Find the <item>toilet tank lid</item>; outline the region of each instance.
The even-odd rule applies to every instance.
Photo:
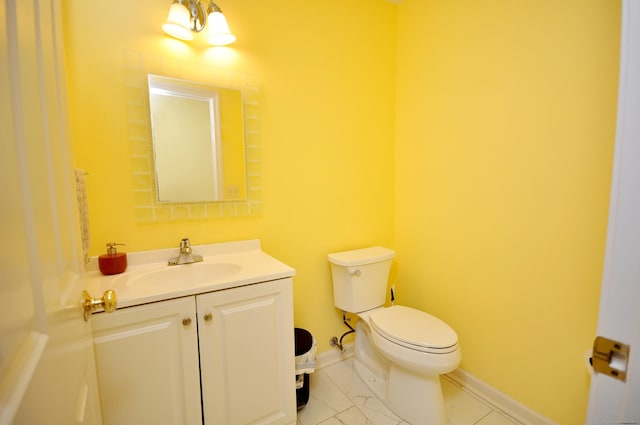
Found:
[[[394,258],[395,254],[393,250],[387,248],[376,246],[377,247],[372,247],[348,251],[329,254],[328,258],[331,263],[342,266],[355,266],[385,261]]]

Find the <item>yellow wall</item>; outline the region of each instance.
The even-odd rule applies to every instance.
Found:
[[[321,351],[330,349],[328,339],[344,330],[340,313],[334,308],[327,253],[374,244],[392,246],[394,101],[395,6],[382,0],[328,1],[311,7],[296,0],[263,1],[259,0],[238,0],[218,2],[238,40],[231,48],[208,49],[202,39],[186,44],[169,38],[159,29],[167,15],[171,1],[144,0],[95,2],[82,0],[65,0],[63,12],[73,146],[76,166],[88,171],[89,203],[92,237],[92,255],[101,254],[107,241],[125,242],[127,252],[178,246],[181,237],[189,236],[194,245],[252,238],[261,238],[264,250],[295,268],[295,324],[313,332]],[[252,74],[259,81],[263,212],[259,217],[242,217],[159,224],[138,224],[135,217],[125,97],[125,51],[164,56]]]
[[[584,0],[521,2],[498,0],[492,2],[405,0],[398,6],[382,0],[334,0],[314,5],[292,0],[237,0],[219,3],[239,40],[228,49],[208,49],[201,40],[186,44],[169,39],[159,30],[169,7],[152,0],[97,2],[66,0],[64,14],[72,132],[76,165],[89,171],[89,196],[94,254],[100,253],[105,242],[115,240],[135,251],[176,246],[181,237],[190,236],[194,244],[260,237],[265,250],[295,268],[295,322],[315,334],[321,352],[329,349],[328,339],[344,330],[333,304],[327,253],[379,243],[396,249],[398,300],[440,316],[458,330],[463,350],[463,367],[493,386],[563,425],[579,424],[584,419],[588,381],[582,358],[594,335],[603,255],[614,132],[620,5],[618,1]],[[123,50],[135,51],[247,72],[257,76],[260,91],[262,182],[264,208],[260,216],[158,224],[138,224],[135,219],[125,110]],[[114,10],[128,10],[125,19]]]
[[[399,6],[398,33],[395,245],[397,256],[399,300],[431,312],[448,322],[459,334],[463,355],[463,368],[491,385],[559,423],[569,425],[584,423],[589,380],[582,356],[595,337],[599,292],[603,261],[614,136],[619,44],[620,2],[579,0],[519,2],[504,0],[487,2],[406,0]]]
[[[219,88],[220,98],[220,136],[223,143],[223,179],[225,186],[225,199],[234,199],[234,192],[228,193],[230,188],[237,188],[237,194],[235,197],[246,199],[247,194],[246,189],[246,180],[245,151],[244,147],[245,141],[244,134],[243,111],[243,107],[241,91],[233,89],[225,89]]]

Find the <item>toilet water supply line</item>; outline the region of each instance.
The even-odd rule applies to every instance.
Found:
[[[338,338],[334,336],[329,342],[330,346],[334,346],[338,348],[341,352],[345,352],[345,348],[342,342],[344,337],[349,334],[354,333],[355,333],[355,329],[348,323],[351,319],[346,317],[346,313],[347,312],[343,311],[343,322],[350,330],[346,332],[338,339]]]
[[[348,323],[352,320],[346,317],[346,313],[347,312],[343,311],[343,322],[350,330],[344,333],[339,339],[335,336],[329,341],[330,346],[334,346],[338,348],[341,352],[345,352],[345,348],[342,342],[345,336],[355,332],[355,329]],[[395,305],[395,284],[391,286],[390,295],[391,305]]]

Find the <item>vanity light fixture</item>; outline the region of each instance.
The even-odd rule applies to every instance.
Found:
[[[211,0],[205,10],[205,6],[198,0],[175,0],[171,6],[167,20],[162,26],[163,30],[171,36],[183,40],[192,40],[194,37],[193,32],[201,32],[208,24],[209,30],[209,43],[215,46],[223,46],[234,42],[237,38],[231,33],[225,18],[220,8]]]

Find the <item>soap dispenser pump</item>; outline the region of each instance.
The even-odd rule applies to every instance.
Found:
[[[127,260],[126,253],[121,252],[117,252],[116,245],[125,245],[123,244],[111,242],[106,244],[107,249],[107,253],[98,257],[100,272],[104,275],[112,275],[122,273],[127,269]]]

